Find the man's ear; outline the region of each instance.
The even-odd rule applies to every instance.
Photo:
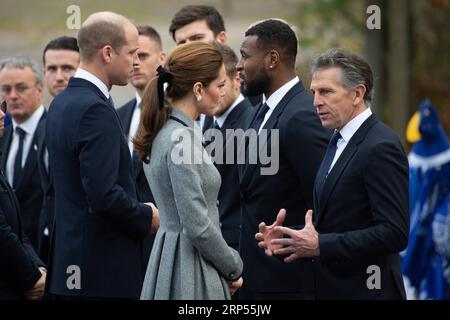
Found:
[[[101,50],[101,55],[103,60],[107,63],[111,63],[112,59],[113,51],[112,53],[113,49],[111,46],[112,45],[105,45]]]
[[[40,99],[42,99],[42,98],[44,91],[44,85],[43,83],[39,83],[36,85],[37,93]]]
[[[360,84],[354,89],[355,97],[353,103],[355,106],[360,104],[364,99],[365,93],[366,93],[366,89],[365,85],[361,84]]]
[[[215,40],[222,44],[227,44],[227,39],[228,41],[227,35],[225,31],[221,31],[216,37]]]
[[[265,58],[268,65],[268,68],[271,70],[276,68],[280,62],[280,55],[278,51],[274,49],[272,49],[267,53],[266,58]]]
[[[163,51],[161,51],[159,55],[159,61],[160,65],[164,65],[164,64],[166,60],[167,54]]]
[[[233,81],[235,86],[240,88],[241,84],[240,72],[236,72],[235,76],[232,78],[232,82]]]

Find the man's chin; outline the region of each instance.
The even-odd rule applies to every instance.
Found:
[[[251,87],[245,86],[240,88],[243,95],[248,96],[257,96],[263,94],[263,92],[259,89]]]
[[[145,87],[147,83],[144,81],[132,81],[134,80],[130,81],[130,83],[135,89],[139,90],[143,90]]]

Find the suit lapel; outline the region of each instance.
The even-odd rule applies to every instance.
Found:
[[[9,153],[10,146],[12,141],[12,134],[13,130],[12,128],[12,124],[5,128],[4,135],[2,139],[2,151],[1,164],[1,168],[4,173],[6,173],[6,164]]]
[[[330,172],[324,184],[320,200],[318,201],[315,187],[314,190],[314,200],[315,208],[319,208],[319,215],[317,219],[317,225],[319,222],[322,217],[328,203],[329,198],[333,191],[338,181],[353,157],[357,153],[359,146],[363,141],[371,127],[377,123],[376,115],[371,115],[361,126],[355,133],[348,143],[344,150]]]
[[[29,180],[31,175],[35,173],[35,169],[37,168],[38,154],[38,142],[42,133],[42,130],[38,130],[41,123],[46,117],[46,112],[44,112],[40,119],[37,127],[33,136],[32,141],[25,164],[22,170],[22,173],[18,182],[16,190],[17,194],[21,194],[25,186]]]
[[[37,136],[37,140],[38,154],[37,153],[38,161],[38,167],[40,175],[41,183],[43,187],[44,193],[47,194],[51,186],[51,177],[49,173],[49,168],[46,168],[45,163],[45,156],[46,148],[45,139],[46,119],[43,119],[39,124],[36,132]]]
[[[258,139],[258,151],[266,149],[266,150],[270,150],[271,146],[270,144],[271,134],[271,130],[277,127],[278,122],[279,118],[282,114],[285,108],[293,97],[302,92],[304,88],[301,82],[299,82],[292,87],[277,105],[267,121],[264,125],[262,129],[267,130],[267,138],[260,144]],[[246,161],[245,166],[243,172],[242,180],[244,184],[249,183],[255,169],[261,166],[258,155],[257,159],[258,159],[256,164],[251,164],[247,163],[248,157],[246,157]]]
[[[131,124],[132,118],[136,104],[137,102],[135,97],[134,99],[129,102],[129,103],[131,106],[132,107],[128,108],[125,116],[125,123],[122,123],[122,124],[124,128],[124,132],[128,139],[129,132]]]
[[[226,130],[228,129],[232,129],[234,130],[239,128],[236,128],[236,124],[245,110],[247,106],[247,102],[244,100],[235,107],[232,111],[227,117],[221,129],[222,134],[226,137],[223,139],[224,147],[225,147],[229,140],[226,136]]]

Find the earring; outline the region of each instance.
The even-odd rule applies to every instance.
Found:
[[[196,96],[197,101],[200,102],[202,100],[202,96],[200,95],[201,96]]]

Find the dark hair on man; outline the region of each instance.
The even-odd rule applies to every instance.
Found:
[[[232,48],[228,46],[215,41],[213,44],[221,53],[223,58],[223,63],[224,63],[227,75],[230,78],[234,78],[237,72],[236,66],[238,62],[238,58],[236,54]]]
[[[80,50],[80,55],[82,60],[90,61],[100,49],[109,44],[118,55],[121,49],[127,42],[124,26],[116,22],[102,21],[96,21],[82,26],[78,33],[78,43]]]
[[[43,54],[43,64],[45,67],[45,53],[49,50],[68,50],[72,51],[79,52],[79,48],[77,43],[77,39],[73,37],[63,36],[51,40],[44,49]]]
[[[311,73],[313,74],[318,71],[325,69],[336,67],[342,69],[341,82],[342,86],[348,90],[352,90],[362,83],[366,88],[366,92],[364,98],[367,107],[371,106],[373,94],[373,73],[371,67],[363,58],[344,49],[340,48],[333,48],[318,56],[313,62],[311,66]]]
[[[146,36],[151,40],[155,42],[158,46],[158,50],[162,50],[162,41],[160,35],[157,31],[157,30],[150,26],[146,25],[139,25],[135,27],[137,27],[138,33],[139,35]]]
[[[293,68],[295,65],[295,60],[297,53],[298,41],[295,33],[291,27],[286,23],[278,19],[268,19],[251,26],[245,33],[245,36],[258,36],[257,42],[260,47],[269,50],[274,48],[287,59],[287,62],[291,63]]]
[[[195,21],[201,20],[205,20],[208,26],[216,37],[220,32],[225,31],[225,27],[223,18],[220,14],[214,7],[205,5],[187,5],[180,9],[175,15],[172,20],[169,28],[169,32],[175,41],[175,32],[182,27]]]

